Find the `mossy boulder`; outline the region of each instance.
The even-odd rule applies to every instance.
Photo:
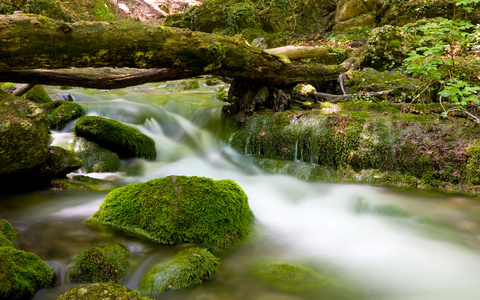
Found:
[[[99,210],[89,218],[90,222],[107,225],[114,229],[122,230],[127,233],[146,238],[164,244],[192,243],[200,247],[207,248],[212,250],[224,248],[233,243],[240,240],[249,234],[253,216],[248,204],[248,198],[240,187],[231,180],[215,180],[201,177],[169,176],[142,183],[132,184],[111,191],[106,197]]]
[[[200,248],[189,248],[178,253],[172,260],[154,265],[144,276],[141,280],[140,285],[140,290],[145,293],[150,294],[157,294],[169,290],[181,290],[191,288],[201,284],[203,280],[210,278],[217,270],[219,265],[219,259],[212,255],[208,250]]]
[[[50,103],[53,101],[52,100],[48,94],[43,87],[44,86],[39,85],[35,85],[34,87],[27,92],[24,96],[25,99],[27,99],[36,103]]]
[[[348,94],[359,94],[360,98],[362,92],[370,92],[391,91],[388,95],[389,100],[400,100],[411,99],[415,97],[419,97],[426,102],[431,102],[433,96],[431,92],[423,87],[424,83],[419,79],[411,78],[404,74],[398,72],[386,71],[380,72],[370,68],[363,68],[362,70],[349,72],[349,78],[345,83],[345,89]],[[418,96],[421,90],[424,90],[421,96]]]
[[[127,126],[117,121],[100,117],[86,116],[79,119],[72,130],[78,135],[94,142],[118,154],[120,158],[126,158],[139,157],[154,160],[157,154],[156,153],[155,142],[149,137],[141,133],[138,129]]]
[[[68,279],[73,282],[118,282],[125,274],[129,264],[127,259],[130,253],[127,249],[119,245],[111,245],[103,248],[95,247],[81,251],[76,257],[74,261],[68,265]]]
[[[62,148],[54,146],[49,146],[48,153],[44,165],[41,170],[42,177],[49,182],[54,178],[65,178],[67,174],[79,169],[82,167],[82,161],[72,152]]]
[[[362,67],[371,67],[379,69],[389,69],[401,66],[405,58],[407,58],[410,50],[414,45],[415,41],[414,37],[400,27],[385,25],[385,26],[376,28],[372,30],[367,43],[367,48],[363,62],[361,64]]]
[[[6,247],[0,247],[0,299],[27,299],[32,298],[37,289],[49,287],[53,284],[55,273],[53,269],[47,265],[35,254],[16,249],[7,245]]]
[[[53,102],[50,108],[50,114],[49,112],[50,120],[49,124],[52,129],[61,130],[70,122],[85,115],[85,109],[80,104],[72,102],[58,100]]]
[[[44,110],[34,102],[24,100],[20,98],[5,94],[0,95],[0,177],[8,178],[15,174],[19,176],[23,174],[27,174],[34,168],[40,165],[45,160],[47,153],[47,145],[49,137],[48,117]]]
[[[147,300],[151,298],[142,296],[138,291],[131,289],[125,287],[118,284],[110,283],[92,283],[90,284],[84,284],[75,286],[73,289],[58,297],[57,300],[90,300],[107,299],[130,300]]]
[[[83,164],[83,168],[87,173],[94,172],[117,172],[120,167],[120,159],[118,155],[114,152],[102,147],[95,143],[79,138],[80,140],[76,143],[76,147],[80,147],[76,154],[82,160]]]
[[[467,151],[468,159],[468,163],[466,169],[466,181],[468,184],[475,185],[480,185],[480,145],[474,145],[469,147]]]
[[[360,293],[355,289],[330,276],[304,266],[285,262],[268,261],[254,265],[252,269],[253,275],[262,283],[276,290],[308,297],[308,299],[363,299]]]
[[[0,247],[9,246],[14,246],[13,243],[17,238],[18,237],[18,233],[16,229],[6,220],[2,219],[0,219]]]

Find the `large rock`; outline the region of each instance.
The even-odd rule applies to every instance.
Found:
[[[89,218],[90,222],[104,224],[116,229],[165,244],[191,243],[212,250],[224,248],[248,235],[250,231],[253,215],[248,205],[248,198],[240,187],[234,182],[230,180],[216,180],[200,177],[170,176],[141,183],[128,185],[114,190],[108,194],[98,211]]]
[[[57,100],[52,103],[51,108],[51,112],[49,113],[50,119],[50,127],[53,129],[61,130],[70,122],[76,119],[85,115],[85,109],[80,104],[72,102]]]
[[[106,283],[93,283],[89,284],[79,285],[62,295],[57,298],[59,300],[74,300],[97,299],[107,299],[130,300],[147,300],[151,298],[141,296],[139,292],[125,287],[118,284]]]
[[[139,157],[154,160],[156,157],[156,153],[155,142],[149,137],[141,133],[138,129],[127,126],[117,121],[100,117],[87,116],[79,119],[72,130],[78,135],[94,142],[118,154],[120,158],[126,158]]]
[[[52,285],[55,274],[53,268],[48,266],[35,254],[16,249],[10,246],[0,247],[0,299],[27,299],[32,298],[34,294],[38,289],[48,287]]]
[[[39,106],[33,102],[24,100],[10,95],[4,94],[0,96],[0,178],[4,176],[7,177],[13,174],[27,173],[32,169],[42,164],[47,155],[47,145],[49,138],[48,116]]]
[[[163,263],[156,264],[145,274],[140,283],[140,290],[145,293],[150,294],[157,294],[169,290],[181,290],[191,288],[201,284],[203,280],[207,279],[217,271],[219,264],[219,259],[212,255],[208,250],[200,248],[189,248],[178,253],[173,259]]]
[[[72,263],[68,267],[68,280],[75,282],[118,282],[127,272],[129,251],[120,245],[112,245],[103,248],[97,247],[90,248],[80,252]]]

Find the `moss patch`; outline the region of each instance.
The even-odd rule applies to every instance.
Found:
[[[156,153],[155,142],[149,137],[143,134],[137,129],[125,125],[117,121],[100,117],[83,117],[78,120],[73,129],[76,134],[94,142],[118,154],[120,158],[140,157],[152,160],[156,159]]]
[[[13,242],[17,239],[18,235],[18,233],[16,229],[6,220],[2,219],[0,219],[0,247],[9,246],[13,246]]]
[[[53,269],[45,264],[37,255],[10,247],[0,247],[0,299],[27,299],[32,298],[34,294],[38,289],[52,286],[55,273]]]
[[[209,249],[222,249],[248,235],[252,221],[253,215],[248,206],[248,199],[242,189],[234,182],[230,180],[223,180],[215,181],[211,179],[200,177],[172,176],[141,183],[128,185],[114,190],[108,194],[98,211],[90,217],[89,222],[104,224],[116,229],[153,240],[163,244],[191,243]]]
[[[68,123],[75,119],[85,115],[85,109],[80,104],[71,102],[57,100],[52,103],[51,108],[51,112],[49,113],[50,119],[49,124],[52,129],[62,130]]]
[[[145,293],[152,294],[157,294],[169,290],[181,290],[191,288],[201,284],[203,280],[210,278],[217,270],[219,265],[219,259],[212,255],[208,250],[200,248],[189,248],[178,253],[173,259],[163,263],[156,264],[145,274],[140,283],[140,290]]]
[[[125,275],[128,265],[128,260],[129,252],[123,247],[119,245],[113,245],[102,248],[94,247],[80,252],[72,263],[68,266],[68,280],[75,282],[117,282]]]
[[[48,94],[43,87],[44,86],[38,85],[36,85],[26,93],[24,97],[25,98],[31,101],[38,103],[48,103],[52,102],[52,100]]]
[[[254,266],[253,271],[255,277],[271,288],[285,292],[311,297],[319,297],[316,299],[363,299],[358,292],[337,280],[331,277],[306,267],[299,265],[283,262],[265,262]]]
[[[62,295],[58,297],[58,300],[91,300],[106,299],[139,300],[147,300],[151,298],[141,296],[139,292],[125,287],[118,284],[106,283],[93,283],[91,284],[87,284],[79,285]]]

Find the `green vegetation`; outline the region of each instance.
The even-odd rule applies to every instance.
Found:
[[[103,248],[95,247],[80,252],[72,263],[68,267],[68,280],[75,282],[118,282],[126,273],[128,266],[128,261],[129,251],[120,245],[111,245]]]
[[[304,296],[314,299],[363,299],[360,293],[351,287],[339,281],[332,277],[303,266],[295,264],[283,262],[264,262],[256,265],[252,268],[252,274],[264,284],[276,290]]]
[[[50,128],[54,129],[61,130],[70,122],[80,117],[85,115],[85,110],[82,105],[72,102],[57,100],[52,103],[49,110],[51,111],[49,114],[50,119],[49,120]]]
[[[14,245],[13,244],[15,240],[16,240],[18,236],[18,232],[17,231],[7,220],[1,219],[0,220],[0,247],[9,246],[13,247]]]
[[[230,180],[223,180],[215,181],[211,179],[200,177],[172,176],[153,180],[144,183],[132,184],[111,191],[107,196],[98,211],[89,218],[89,222],[104,224],[127,233],[146,238],[164,244],[192,243],[200,247],[207,248],[213,250],[222,249],[244,238],[249,234],[253,216],[248,206],[248,199],[242,189],[234,182]]]
[[[53,284],[55,274],[53,268],[48,266],[35,254],[16,249],[10,246],[0,247],[0,299],[30,299],[38,289],[49,287]]]
[[[34,102],[39,103],[51,103],[52,101],[50,97],[43,87],[44,86],[39,85],[35,85],[32,89],[27,92],[24,97],[25,98]]]
[[[145,274],[140,283],[140,290],[145,293],[150,294],[157,294],[169,290],[181,290],[191,288],[201,284],[203,280],[209,279],[217,271],[219,264],[219,259],[212,255],[208,250],[200,248],[189,248],[177,253],[173,259],[163,263],[156,264]]]
[[[110,283],[94,283],[90,284],[84,284],[75,286],[73,289],[58,297],[57,300],[91,300],[106,299],[139,300],[149,300],[150,298],[141,296],[139,292],[125,287],[118,284]]]
[[[118,154],[120,158],[124,158],[139,157],[154,160],[157,154],[156,153],[155,142],[149,137],[141,133],[138,129],[127,126],[117,121],[100,117],[95,117],[87,116],[79,119],[72,130],[78,135],[96,143]]]

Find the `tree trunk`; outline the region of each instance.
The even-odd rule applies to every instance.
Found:
[[[250,46],[242,40],[184,29],[151,25],[133,22],[88,22],[68,23],[49,19],[41,16],[16,14],[8,16],[0,16],[0,81],[28,83],[68,84],[74,86],[86,86],[94,88],[114,88],[148,82],[185,78],[203,74],[212,74],[230,78],[254,80],[266,85],[281,87],[301,82],[322,82],[335,79],[347,69],[342,66],[333,66],[297,61],[286,63],[276,56]],[[84,74],[80,76],[76,73],[39,70],[34,69],[55,69],[101,67],[147,69],[159,69],[117,75],[88,76]]]

